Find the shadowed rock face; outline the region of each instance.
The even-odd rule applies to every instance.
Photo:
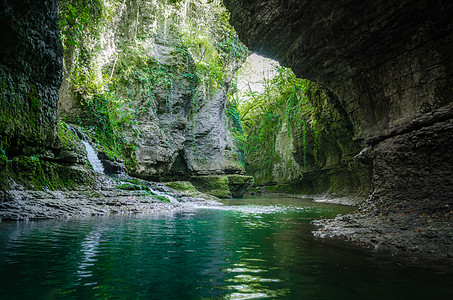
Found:
[[[386,128],[402,124],[416,116],[449,103],[451,98],[453,40],[451,12],[453,11],[453,3],[446,1],[290,1],[256,1],[224,0],[231,13],[232,22],[241,38],[252,50],[275,59],[284,65],[292,68],[297,75],[323,84],[334,91],[339,98],[354,124],[356,137],[369,137],[383,132]]]
[[[12,1],[2,0],[0,4],[0,39],[2,43],[0,50],[0,141],[8,143],[12,146],[8,150],[14,154],[26,152],[27,148],[36,146],[53,147],[55,140],[55,128],[57,119],[58,90],[61,83],[63,54],[58,38],[57,9],[56,0],[42,1]]]
[[[231,21],[243,42],[253,51],[278,60],[281,64],[292,68],[297,75],[317,82],[331,90],[351,121],[355,138],[363,141],[370,151],[365,151],[373,166],[373,180],[372,189],[380,196],[403,197],[407,188],[413,189],[409,196],[412,199],[436,199],[451,202],[452,189],[453,157],[448,153],[453,134],[449,121],[452,117],[453,49],[453,1],[349,1],[345,0],[317,1],[267,1],[223,0],[231,13]],[[431,165],[429,152],[442,156]],[[434,140],[442,140],[445,148],[443,153],[439,150],[441,145]],[[423,151],[419,147],[417,139],[423,140]],[[411,184],[407,184],[409,176]]]

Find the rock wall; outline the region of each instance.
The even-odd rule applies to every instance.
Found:
[[[0,51],[0,194],[5,190],[20,188],[38,189],[59,188],[76,188],[83,185],[89,185],[93,182],[89,172],[82,167],[85,163],[83,146],[67,138],[70,134],[61,127],[57,127],[58,90],[61,84],[63,54],[58,35],[57,2],[52,0],[46,1],[5,1],[0,1],[0,38],[3,42]]]
[[[369,195],[371,176],[371,162],[364,159],[359,161],[355,157],[362,148],[361,143],[353,139],[352,125],[337,99],[330,93],[317,84],[304,80],[301,88],[304,92],[290,98],[287,102],[282,102],[280,107],[273,112],[277,112],[282,122],[276,133],[273,153],[275,157],[272,162],[271,173],[260,167],[248,167],[247,171],[252,171],[257,183],[267,185],[266,190],[274,192],[290,192],[308,194],[328,194],[335,197],[350,196],[365,197]]]
[[[3,155],[15,156],[28,153],[36,153],[37,148],[55,148],[56,136],[58,90],[61,83],[63,53],[59,44],[58,33],[56,0],[42,1],[9,1],[5,0],[0,2],[0,38],[2,42],[0,49],[0,92],[1,96],[0,115],[0,150],[4,151]]]
[[[302,117],[293,116],[293,120],[290,124],[293,137],[294,149],[292,153],[293,157],[302,168],[297,183],[301,192],[311,194],[318,194],[327,193],[335,197],[352,196],[366,197],[369,193],[371,173],[369,161],[358,161],[354,158],[361,149],[361,143],[354,139],[352,131],[352,125],[345,112],[333,94],[328,92],[317,84],[311,83],[307,104],[310,103],[309,109],[314,120],[311,124]],[[301,124],[306,124],[302,128]]]
[[[403,197],[444,199],[443,195],[451,195],[452,187],[445,179],[453,174],[449,156],[437,150],[440,145],[429,137],[423,127],[429,126],[431,134],[438,140],[450,141],[453,135],[447,124],[451,118],[444,108],[452,102],[453,35],[451,14],[453,10],[453,3],[442,1],[376,1],[372,2],[340,1],[258,1],[224,0],[225,5],[231,10],[231,19],[242,41],[254,51],[277,60],[283,65],[291,67],[297,75],[324,84],[335,96],[351,121],[353,135],[367,150],[360,155],[373,161],[373,191],[379,191],[380,196]],[[410,126],[412,121],[419,118],[426,119],[435,109],[441,109],[440,116],[434,123],[445,123],[439,126],[423,125],[419,127]],[[414,168],[431,166],[429,153],[439,153],[438,172],[413,172]],[[406,177],[411,177],[411,193],[407,195],[401,184]],[[417,149],[416,139],[423,140],[423,149]],[[397,137],[404,133],[410,136]],[[438,183],[433,189],[433,181]]]

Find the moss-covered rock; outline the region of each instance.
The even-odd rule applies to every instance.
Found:
[[[177,181],[173,182],[170,182],[164,183],[164,185],[173,189],[180,191],[192,191],[196,192],[197,190],[196,188],[191,182],[187,181]]]
[[[227,176],[223,175],[211,175],[207,176],[200,176],[191,178],[192,184],[200,191],[219,198],[231,198],[232,194],[229,188],[229,181]]]
[[[57,117],[58,89],[61,83],[62,61],[62,53],[58,36],[58,18],[56,1],[38,1],[25,0],[21,2],[3,2],[0,17],[2,21],[2,29],[0,33],[0,38],[4,43],[0,50],[0,142],[5,141],[4,148],[8,153],[21,154],[24,148],[31,145],[35,146],[52,147],[55,140],[55,128]]]
[[[116,185],[117,190],[118,189],[125,190],[143,190],[142,185],[133,184],[129,183],[123,183]]]
[[[11,180],[18,184],[23,185],[26,189],[39,190],[48,189],[53,190],[60,189],[64,190],[69,189],[74,189],[89,188],[93,186],[94,182],[94,178],[91,171],[81,166],[67,166],[52,162],[45,161],[40,159],[36,156],[18,156],[10,160],[6,160],[4,165],[5,167],[0,180],[2,189],[9,189],[9,181]]]
[[[191,181],[196,188],[200,191],[219,198],[242,198],[244,192],[248,190],[253,184],[254,180],[252,176],[247,176],[236,174],[231,175],[218,175],[200,176],[191,178]]]
[[[253,185],[254,181],[254,180],[253,176],[238,175],[236,174],[234,175],[228,175],[228,186],[233,198],[242,198],[244,193]]]
[[[4,189],[7,187],[8,183],[7,162],[8,164],[7,157],[5,156],[0,154],[0,170],[2,170],[0,173],[0,189]]]
[[[274,185],[266,186],[264,190],[265,190],[266,193],[275,193],[292,194],[296,194],[307,193],[307,191],[299,184],[295,182],[290,182],[292,183],[283,183]],[[312,193],[310,192],[309,192],[308,193]]]

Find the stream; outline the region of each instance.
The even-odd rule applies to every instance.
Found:
[[[284,299],[446,299],[453,294],[453,277],[425,269],[406,266],[389,257],[377,256],[348,244],[316,238],[310,233],[316,228],[309,222],[319,218],[329,218],[352,211],[352,207],[314,202],[308,199],[282,198],[251,198],[243,199],[223,200],[224,206],[206,207],[186,207],[183,211],[151,215],[96,217],[80,219],[0,223],[0,299],[261,299],[265,298]]]

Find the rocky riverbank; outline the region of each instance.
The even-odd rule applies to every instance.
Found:
[[[450,272],[453,271],[453,208],[446,205],[442,207],[430,200],[421,202],[407,201],[395,205],[383,204],[373,204],[368,201],[362,204],[358,210],[348,215],[340,215],[333,219],[313,221],[314,225],[321,226],[318,230],[313,232],[315,236],[323,238],[341,238],[377,251],[397,255],[399,259],[412,263],[431,263]]]
[[[155,213],[179,210],[190,203],[215,205],[219,205],[217,198],[195,191],[179,191],[169,188],[162,184],[144,181],[137,181],[133,183],[122,183],[99,173],[96,177],[96,187],[92,189],[85,189],[74,191],[35,191],[25,190],[21,185],[17,185],[10,191],[0,191],[0,220],[18,220],[55,219],[75,218],[93,216],[122,214],[120,215],[143,213]],[[172,203],[165,197],[171,197],[177,200],[177,203]]]

